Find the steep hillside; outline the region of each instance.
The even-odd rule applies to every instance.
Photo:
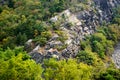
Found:
[[[47,42],[43,48],[39,43],[31,53],[30,51],[30,54],[34,60],[35,59],[37,62],[41,62],[44,58],[56,57],[58,59],[62,59],[75,58],[81,48],[80,43],[80,42],[86,38],[84,37],[92,34],[96,31],[99,26],[106,24],[110,24],[111,21],[113,17],[113,9],[118,6],[119,6],[120,1],[118,0],[96,0],[92,1],[88,0],[90,1],[86,3],[80,3],[73,6],[73,7],[63,11],[50,19],[51,24],[50,22],[48,25],[50,25],[53,23],[58,24],[54,27],[57,28],[53,31],[52,32],[52,38],[50,38]]]
[[[119,44],[120,38],[120,0],[0,0],[0,80],[120,80],[120,42]]]

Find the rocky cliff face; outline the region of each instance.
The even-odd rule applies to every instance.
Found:
[[[50,19],[52,21],[50,22],[55,22],[61,20],[60,18],[64,15],[64,22],[61,23],[60,28],[60,32],[61,30],[64,34],[66,38],[67,37],[64,41],[58,40],[61,36],[58,34],[54,32],[53,31],[53,36],[44,47],[42,47],[39,45],[29,53],[32,57],[32,58],[36,60],[36,62],[42,62],[43,59],[48,58],[55,57],[53,58],[61,59],[65,59],[72,58],[76,57],[77,54],[80,49],[80,41],[85,39],[85,36],[94,33],[96,29],[98,26],[103,24],[103,22],[109,23],[111,21],[113,12],[112,11],[113,8],[118,6],[119,4],[120,6],[120,1],[118,0],[95,0],[91,1],[86,4],[85,5],[86,9],[85,10],[82,5],[82,8],[84,9],[73,12],[71,9],[66,10],[61,13]],[[29,46],[30,46],[32,41],[30,42],[28,41],[26,45]],[[81,3],[78,8],[80,7],[81,9]],[[74,8],[77,9],[77,8],[78,7]]]
[[[95,6],[95,7],[99,8],[102,12],[103,16],[103,20],[110,21],[112,17],[111,18],[112,14],[112,9],[118,6],[119,6],[120,2],[119,0],[94,0]]]

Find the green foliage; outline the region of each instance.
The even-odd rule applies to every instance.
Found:
[[[102,24],[105,26],[100,27],[95,33],[90,36],[86,38],[86,40],[81,42],[80,46],[82,51],[79,51],[79,52],[76,57],[77,60],[73,59],[63,60],[57,61],[53,59],[47,60],[46,59],[43,64],[44,72],[40,65],[35,63],[26,52],[23,51],[23,48],[19,47],[15,47],[18,46],[24,45],[24,44],[28,39],[32,39],[34,40],[36,44],[40,44],[43,47],[52,36],[52,32],[54,32],[59,35],[59,36],[58,40],[64,43],[67,38],[68,38],[65,32],[59,30],[61,26],[60,27],[61,23],[66,21],[61,19],[54,23],[50,24],[48,22],[49,19],[56,14],[62,11],[71,7],[72,7],[71,11],[75,12],[83,10],[87,10],[89,11],[91,5],[89,5],[89,0],[3,0],[4,2],[1,7],[1,4],[0,7],[0,48],[0,79],[3,80],[42,80],[41,76],[46,80],[89,80],[93,79],[100,80],[120,80],[120,72],[119,70],[112,67],[113,68],[105,68],[103,61],[107,62],[105,59],[111,55],[114,49],[114,46],[120,38],[120,9],[119,7],[115,9],[114,8],[113,22],[111,22],[116,24],[112,24],[108,25]],[[68,46],[65,44],[62,46],[56,46],[57,50],[62,50]],[[65,26],[71,27],[72,25],[73,24],[69,23]],[[65,18],[64,15],[63,18]],[[52,31],[49,30],[51,29]]]
[[[4,38],[2,41],[2,45],[0,46],[4,49],[6,49],[9,45],[9,47],[14,48],[15,44],[13,43],[16,43],[12,40],[15,38],[10,37],[6,37],[8,38]]]
[[[41,35],[34,38],[36,39],[32,40],[36,42],[36,43],[42,45],[40,46],[44,46],[47,42],[47,40],[49,40],[52,36],[52,32],[50,31],[43,31],[45,32],[41,32]]]
[[[97,41],[93,41],[93,45],[92,43],[93,47],[93,51],[98,53],[101,58],[104,58],[105,54],[104,55],[105,50],[104,46],[100,43]]]
[[[109,68],[105,71],[102,71],[100,74],[99,78],[96,79],[98,80],[119,80],[120,78],[120,71],[117,69]]]
[[[55,1],[54,1],[52,6],[50,7],[50,11],[51,13],[58,12],[59,12],[65,9],[64,4],[64,0],[57,0]]]
[[[64,41],[68,39],[68,38],[65,32],[64,31],[56,30],[55,33],[57,33],[59,36],[58,40],[62,42],[66,42]]]
[[[120,38],[120,34],[119,36],[120,32],[120,26],[115,24],[111,24],[113,25],[109,25],[106,27],[100,27],[97,31],[97,32],[88,37],[87,37],[85,41],[82,41],[80,45],[81,45],[81,49],[84,50],[88,49],[94,51],[92,52],[96,52],[99,56],[101,58],[105,58],[106,54],[107,56],[111,56],[111,55],[114,50],[114,46]]]
[[[106,40],[107,42],[106,37],[107,36],[105,36],[101,33],[96,33],[92,35],[90,39],[92,48],[93,51],[98,53],[101,58],[104,58],[105,54]]]
[[[23,36],[20,32],[16,37],[16,44],[19,45],[25,45],[23,44],[27,41],[27,37],[26,34],[23,34]]]
[[[36,43],[42,45],[40,46],[44,46],[47,42],[47,38],[39,36],[37,37],[32,41],[35,41]]]
[[[79,64],[75,62],[77,61],[71,59],[67,61],[65,60],[57,61],[53,59],[49,59],[51,60],[45,60],[44,64],[45,68],[45,70],[43,74],[45,79],[46,80],[52,80],[50,79],[55,80],[90,80],[91,73],[92,67],[82,63]]]
[[[13,8],[14,8],[14,1],[12,0],[8,0],[8,7]]]
[[[27,58],[25,59],[29,59],[31,57],[27,55],[26,52],[23,51],[23,47],[16,47],[16,48],[12,50],[8,48],[8,49],[4,51],[5,50],[0,49],[1,50],[0,53],[0,59],[5,60],[5,61],[11,59],[11,58],[16,56],[20,53],[22,53],[22,56],[25,57]]]
[[[27,16],[24,14],[19,14],[14,10],[12,10],[8,8],[9,9],[4,9],[0,14],[0,41],[2,41],[3,48],[5,48],[4,46],[6,46],[3,41],[5,40],[3,39],[9,39],[7,38],[12,37],[13,40],[16,40],[15,37],[16,39],[17,37],[17,41],[11,42],[10,43],[14,45],[16,44],[19,45],[23,45],[27,39],[34,38],[34,30],[37,30],[38,31],[38,35],[37,36],[41,34],[42,30],[43,32],[44,30],[45,29],[43,23],[38,20],[32,17],[33,15],[34,17],[33,13],[31,16],[29,13],[29,16]],[[12,47],[8,45],[7,46],[7,47],[14,48],[15,46]],[[5,43],[9,43],[10,40],[6,40],[9,41]],[[24,12],[21,10],[16,10],[19,11]]]
[[[71,6],[77,3],[78,2],[80,1],[74,0],[42,0],[41,3],[44,9],[43,12],[43,19],[46,20],[53,16],[55,16],[53,15],[57,13],[55,12],[60,12],[64,10],[69,8],[69,6]]]
[[[109,30],[112,36],[112,40],[115,42],[117,42],[118,39],[120,39],[120,34],[119,36],[120,32],[120,25],[114,24],[107,27],[109,27]]]
[[[113,9],[113,13],[114,17],[113,19],[113,23],[116,23],[120,25],[120,6],[118,6],[118,7]]]
[[[111,56],[114,50],[114,46],[120,38],[120,29],[119,25],[115,24],[110,24],[112,25],[109,25],[105,27],[100,27],[97,31],[97,32],[88,37],[87,37],[85,41],[81,42],[81,49],[84,51],[79,52],[77,57],[78,59],[78,61],[83,62],[89,64],[91,61],[93,64],[94,68],[93,73],[93,77],[94,75],[93,79],[98,80],[119,80],[119,69],[115,69],[114,67],[110,68],[111,69],[106,69],[103,62],[102,61],[101,58],[104,62],[104,60],[107,61],[107,58]],[[99,55],[96,57],[94,57],[92,56],[94,52],[95,52]],[[99,56],[101,59],[100,59],[97,57]],[[92,52],[90,51],[91,49],[92,51]],[[92,58],[93,60],[90,59]],[[96,58],[97,58],[98,58],[97,60]],[[110,61],[109,59],[108,61]],[[108,66],[106,67],[108,68]]]
[[[49,27],[48,26],[44,21],[45,19],[45,21],[52,17],[54,14],[55,13],[60,12],[67,8],[73,4],[77,3],[79,1],[63,0],[28,0],[5,0],[2,7],[1,5],[0,8],[0,46],[3,48],[8,48],[6,47],[14,48],[17,43],[18,47],[20,45],[24,45],[26,39],[29,39],[37,37],[42,36],[41,40],[43,41],[43,39],[45,40],[45,37],[48,41],[49,37],[50,39],[51,33],[48,33],[47,29],[45,29]],[[54,29],[58,29],[59,25],[59,23],[55,23],[55,24],[49,26],[53,26]],[[4,43],[4,40],[9,38],[10,36],[11,38],[16,41],[11,42],[8,40],[6,41],[8,42]],[[13,47],[10,45],[14,45]],[[44,43],[47,42],[45,41],[44,41]],[[45,25],[43,24],[44,22],[45,24]],[[62,38],[59,39],[62,40]],[[22,39],[24,40],[21,40]]]
[[[3,10],[1,6],[0,5],[0,14]]]
[[[80,44],[81,50],[83,50],[87,49],[91,50],[90,40],[88,39],[91,37],[88,37],[85,41],[81,41]]]
[[[1,80],[26,80],[24,79],[31,80],[41,80],[42,69],[40,65],[35,63],[35,61],[29,59],[31,58],[25,53],[27,52],[23,52],[22,48],[18,48],[20,47],[13,49],[15,50],[8,49],[4,51],[0,49],[0,76]]]
[[[86,63],[90,65],[94,64],[94,55],[93,57],[92,52],[91,54],[89,50],[89,52],[85,51],[80,51],[77,56],[78,62],[82,62]]]
[[[95,40],[99,42],[105,42],[106,41],[106,37],[101,33],[96,33],[92,35],[91,40],[92,42],[92,40],[95,41]]]
[[[107,44],[106,51],[107,52],[105,52],[107,56],[111,56],[114,50],[114,42],[110,40],[109,40],[105,43]]]
[[[67,48],[67,46],[69,45],[65,44],[61,46],[55,46],[55,48],[59,51],[63,50],[63,49]]]
[[[58,21],[53,23],[52,22],[52,26],[53,30],[59,30],[60,26],[60,21]]]
[[[46,38],[48,40],[52,37],[52,33],[49,31],[44,31],[46,32],[42,32],[41,35],[41,36]]]

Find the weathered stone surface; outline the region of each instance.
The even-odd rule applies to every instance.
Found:
[[[33,60],[34,59],[37,63],[41,63],[43,61],[44,57],[41,53],[37,52],[30,52],[29,54]]]
[[[67,40],[63,41],[65,42],[59,40],[58,38],[60,37],[57,33],[53,33],[53,36],[47,43],[43,48],[42,46],[43,51],[42,51],[38,48],[41,48],[40,46],[38,47],[38,46],[29,54],[33,57],[32,58],[36,60],[36,62],[42,62],[43,59],[48,58],[55,57],[53,58],[59,59],[63,59],[74,58],[77,54],[80,49],[80,41],[84,39],[86,35],[90,35],[94,33],[99,25],[103,24],[103,20],[104,21],[108,23],[111,21],[112,15],[113,14],[112,9],[113,8],[120,4],[120,0],[89,0],[93,2],[89,2],[88,5],[91,6],[87,11],[86,9],[75,13],[73,13],[68,9],[60,13],[54,17],[50,18],[51,22],[56,22],[60,20],[64,15],[64,19],[63,23],[61,20],[60,30],[66,33],[63,34],[67,36]],[[114,55],[113,56],[113,57],[115,60],[116,65],[120,66],[119,54],[118,53]],[[58,52],[57,47],[61,47],[67,44],[67,46],[63,49],[59,51]],[[93,7],[92,3],[96,4]],[[117,52],[119,52],[118,50]]]
[[[116,46],[113,54],[112,55],[113,62],[114,62],[117,68],[120,68],[120,41],[117,46]]]
[[[57,46],[63,46],[63,43],[60,41],[50,41],[52,42],[48,42],[47,45],[49,45],[50,48],[53,48]]]

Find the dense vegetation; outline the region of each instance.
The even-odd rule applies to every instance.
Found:
[[[120,70],[115,68],[115,66],[114,66],[109,58],[111,55],[114,49],[114,47],[117,42],[120,38],[120,12],[119,8],[114,9],[114,15],[113,20],[110,24],[99,27],[95,33],[86,37],[85,41],[81,41],[81,49],[75,59],[62,60],[58,61],[55,59],[44,60],[43,64],[38,64],[33,60],[30,57],[24,50],[23,47],[17,47],[19,46],[23,46],[26,41],[31,38],[39,44],[43,46],[50,38],[52,36],[52,32],[51,31],[55,29],[56,30],[56,24],[53,24],[48,26],[46,22],[49,21],[50,17],[54,16],[55,14],[64,10],[77,3],[79,1],[75,0],[7,0],[3,0],[3,1],[0,5],[0,79],[3,80],[56,80],[92,80],[90,79],[97,80],[119,80],[120,78]],[[87,4],[85,3],[89,0],[81,0],[83,4]],[[56,33],[58,33],[62,35],[60,31],[56,31]],[[109,62],[110,62],[109,66],[105,65]],[[63,40],[65,39],[60,39]]]
[[[0,76],[1,80],[27,80],[25,79],[30,80],[39,80],[42,78],[40,77],[42,73],[42,69],[40,65],[35,63],[36,62],[32,60],[31,61],[30,56],[27,55],[25,51],[24,53],[21,47],[17,47],[13,50],[9,49],[9,48],[4,51],[5,50],[0,49]]]

